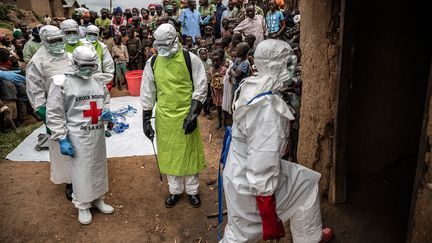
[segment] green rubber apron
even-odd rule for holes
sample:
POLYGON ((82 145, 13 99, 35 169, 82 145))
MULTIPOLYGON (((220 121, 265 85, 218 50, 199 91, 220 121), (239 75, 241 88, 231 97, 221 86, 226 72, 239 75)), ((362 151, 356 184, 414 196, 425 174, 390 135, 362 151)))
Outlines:
POLYGON ((80 40, 74 45, 72 45, 68 43, 66 43, 66 51, 69 53, 73 53, 73 51, 74 51, 76 47, 81 46, 83 46, 83 44, 80 40))
POLYGON ((158 153, 158 157, 161 173, 176 176, 185 176, 197 174, 206 167, 199 125, 194 132, 188 135, 184 135, 183 122, 189 112, 193 90, 193 85, 184 58, 183 52, 180 49, 172 58, 168 58, 157 56, 154 66, 154 74, 157 91, 156 116, 155 120, 156 124, 156 129, 158 153))
POLYGON ((102 68, 103 58, 104 60, 103 50, 100 44, 99 45, 99 41, 97 41, 92 45, 94 46, 100 61, 101 61, 101 66, 102 68))

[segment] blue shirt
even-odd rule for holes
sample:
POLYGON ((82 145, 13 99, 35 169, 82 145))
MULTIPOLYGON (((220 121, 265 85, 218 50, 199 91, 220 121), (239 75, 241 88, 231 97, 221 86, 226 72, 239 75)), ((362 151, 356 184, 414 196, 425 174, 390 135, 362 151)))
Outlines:
POLYGON ((280 28, 280 24, 283 19, 284 21, 284 17, 281 11, 277 10, 274 14, 270 11, 267 13, 266 20, 268 29, 268 33, 275 33, 279 32, 280 28))
POLYGON ((197 36, 201 36, 200 27, 201 21, 202 23, 201 16, 198 10, 194 10, 193 12, 188 8, 182 11, 180 17, 179 15, 178 21, 181 22, 182 26, 182 35, 186 35, 192 37, 194 44, 195 42, 195 37, 197 36))
POLYGON ((237 90, 240 85, 241 81, 246 78, 249 77, 250 71, 250 64, 248 59, 244 60, 246 61, 241 61, 240 57, 239 59, 238 57, 234 62, 232 69, 235 70, 240 71, 241 73, 241 75, 239 77, 235 78, 235 82, 233 82, 232 87, 232 94, 234 95, 236 90, 237 90))

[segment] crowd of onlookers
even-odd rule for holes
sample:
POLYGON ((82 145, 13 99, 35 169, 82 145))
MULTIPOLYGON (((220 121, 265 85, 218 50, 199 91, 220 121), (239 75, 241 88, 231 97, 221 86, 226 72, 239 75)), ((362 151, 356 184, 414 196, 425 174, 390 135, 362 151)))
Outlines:
MULTIPOLYGON (((196 1, 164 0, 159 4, 151 4, 145 8, 124 9, 117 7, 112 10, 104 9, 100 10, 100 15, 96 12, 82 7, 75 10, 71 18, 78 22, 81 38, 85 37, 86 28, 91 25, 96 25, 100 30, 99 38, 108 48, 119 70, 142 70, 147 60, 156 53, 153 43, 154 39, 152 34, 160 24, 167 23, 173 25, 179 33, 180 41, 184 48, 194 53, 201 58, 207 70, 209 94, 205 103, 204 114, 206 118, 212 119, 212 110, 217 110, 217 128, 230 124, 231 105, 234 92, 242 80, 257 71, 254 67, 254 60, 253 56, 255 47, 266 38, 274 38, 286 41, 290 44, 297 56, 297 68, 295 72, 298 80, 285 95, 288 103, 299 113, 301 82, 300 77, 301 71, 299 41, 300 23, 300 16, 295 9, 287 10, 284 6, 284 1, 278 0, 259 1, 251 0, 229 0, 226 7, 221 0, 199 0, 198 7, 196 1)), ((0 70, 21 70, 40 46, 40 39, 38 35, 39 26, 31 29, 26 26, 17 25, 12 37, 0 33, 0 70)), ((25 82, 13 82, 0 78, 0 109, 9 108, 16 125, 28 114, 32 113, 25 92, 25 82)), ((53 20, 48 16, 44 17, 45 24, 60 26, 60 21, 53 20)), ((113 82, 120 90, 125 83, 123 78, 120 82, 113 82)), ((298 123, 293 123, 294 133, 298 128, 298 123)))

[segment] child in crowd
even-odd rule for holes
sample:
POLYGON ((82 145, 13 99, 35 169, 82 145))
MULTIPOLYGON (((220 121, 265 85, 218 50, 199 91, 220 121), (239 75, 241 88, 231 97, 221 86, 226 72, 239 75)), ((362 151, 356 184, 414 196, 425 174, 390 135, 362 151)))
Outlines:
POLYGON ((227 67, 224 64, 224 49, 217 49, 211 54, 212 66, 208 71, 211 78, 211 82, 210 84, 212 89, 213 99, 213 103, 216 107, 217 111, 217 119, 218 117, 217 129, 220 129, 225 122, 222 122, 222 110, 223 88, 223 79, 225 75, 227 67))
POLYGON ((213 27, 212 27, 208 25, 208 26, 205 27, 203 38, 205 38, 205 39, 214 37, 213 32, 213 27))
POLYGON ((211 68, 212 64, 211 60, 208 57, 208 52, 206 48, 199 48, 198 50, 198 54, 200 58, 204 65, 206 72, 207 75, 208 89, 207 97, 203 105, 203 109, 204 115, 208 120, 212 120, 211 113, 211 107, 213 102, 212 99, 212 92, 210 84, 211 78, 209 74, 209 69, 211 68))
POLYGON ((249 52, 249 56, 252 56, 253 57, 255 49, 254 46, 254 42, 255 44, 256 39, 255 35, 251 34, 250 34, 245 37, 245 43, 246 41, 251 48, 249 52))
POLYGON ((200 39, 198 43, 198 48, 207 48, 207 43, 205 39, 200 39))
POLYGON ((207 39, 206 40, 208 53, 211 53, 213 49, 214 41, 212 38, 209 38, 207 39))
POLYGON ((232 36, 234 33, 235 25, 233 24, 229 24, 228 27, 228 31, 232 36))
POLYGON ((110 53, 112 53, 112 49, 114 44, 113 37, 112 39, 111 33, 109 29, 105 29, 102 33, 102 41, 107 47, 110 53))
MULTIPOLYGON (((232 98, 233 100, 232 92, 233 94, 232 88, 232 84, 230 74, 230 70, 232 69, 233 65, 233 61, 231 60, 227 59, 229 60, 226 60, 225 64, 227 68, 226 73, 223 80, 223 90, 222 109, 224 122, 226 126, 232 125, 232 98)), ((233 50, 232 55, 233 60, 236 58, 236 52, 234 51, 233 50)))
POLYGON ((147 60, 148 59, 153 55, 157 53, 156 49, 153 46, 154 38, 153 36, 149 36, 147 39, 146 44, 145 51, 144 49, 147 60))
POLYGON ((114 60, 115 64, 115 71, 116 73, 115 82, 118 86, 118 90, 122 90, 122 85, 124 84, 125 78, 126 69, 126 65, 129 61, 128 51, 126 46, 121 42, 121 36, 115 36, 114 39, 114 44, 112 52, 112 56, 114 60))
POLYGON ((121 26, 120 25, 119 30, 121 34, 121 40, 122 44, 126 45, 128 39, 127 30, 126 26, 121 26))
POLYGON ((232 35, 229 31, 229 22, 228 18, 224 18, 222 21, 222 25, 223 29, 222 28, 221 35, 223 36, 232 35))
POLYGON ((198 35, 198 36, 195 37, 195 42, 198 46, 200 40, 204 39, 204 38, 198 35))
POLYGON ((134 29, 132 28, 128 30, 128 32, 127 49, 129 53, 129 70, 143 70, 142 56, 141 53, 141 42, 134 29))
MULTIPOLYGON (((233 95, 234 97, 235 93, 240 85, 241 81, 245 78, 249 76, 250 72, 250 64, 248 58, 248 53, 250 49, 249 45, 245 42, 241 42, 236 46, 235 50, 235 54, 237 57, 234 62, 232 69, 230 71, 231 81, 233 86, 232 89, 233 95)), ((235 102, 235 100, 232 101, 235 102)))
POLYGON ((191 36, 187 36, 185 37, 185 41, 184 45, 185 49, 190 50, 188 51, 192 51, 193 47, 193 40, 191 36))

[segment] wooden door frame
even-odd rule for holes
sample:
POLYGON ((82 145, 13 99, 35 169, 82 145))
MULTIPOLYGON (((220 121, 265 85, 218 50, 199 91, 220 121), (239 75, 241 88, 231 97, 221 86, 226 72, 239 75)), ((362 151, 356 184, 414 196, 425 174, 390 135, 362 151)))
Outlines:
POLYGON ((354 6, 353 1, 341 0, 340 24, 338 65, 337 70, 336 101, 336 108, 334 124, 333 159, 333 165, 330 170, 330 179, 329 200, 330 204, 346 202, 347 196, 347 144, 350 107, 350 100, 354 54, 354 22, 355 18, 354 11, 354 6))
POLYGON ((423 119, 420 138, 419 145, 417 164, 416 173, 415 175, 411 201, 410 210, 408 221, 407 235, 406 242, 411 242, 412 238, 412 231, 414 227, 414 220, 416 204, 417 202, 418 190, 421 184, 422 179, 424 174, 425 164, 425 155, 427 151, 428 145, 427 127, 430 119, 429 115, 430 103, 432 92, 432 61, 430 67, 427 89, 426 93, 424 110, 423 119))

